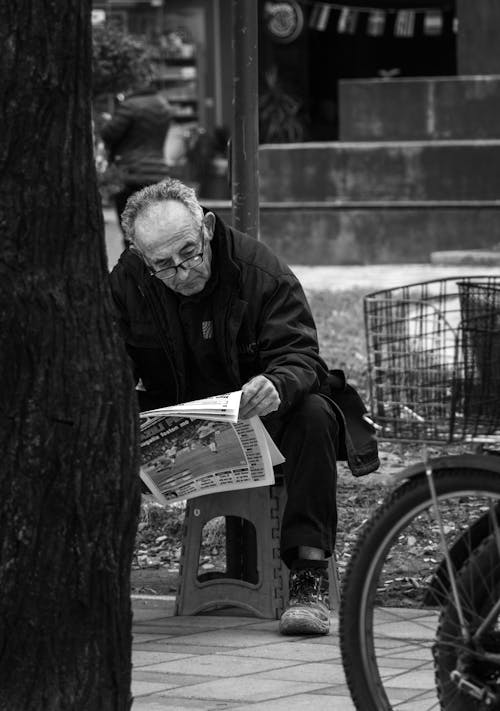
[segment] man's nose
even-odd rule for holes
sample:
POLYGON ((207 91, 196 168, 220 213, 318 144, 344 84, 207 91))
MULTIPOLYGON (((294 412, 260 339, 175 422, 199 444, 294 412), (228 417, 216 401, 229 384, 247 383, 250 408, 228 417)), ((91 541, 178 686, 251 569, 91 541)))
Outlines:
POLYGON ((186 269, 182 267, 178 268, 177 267, 176 278, 177 276, 177 281, 185 281, 189 274, 190 269, 186 269))

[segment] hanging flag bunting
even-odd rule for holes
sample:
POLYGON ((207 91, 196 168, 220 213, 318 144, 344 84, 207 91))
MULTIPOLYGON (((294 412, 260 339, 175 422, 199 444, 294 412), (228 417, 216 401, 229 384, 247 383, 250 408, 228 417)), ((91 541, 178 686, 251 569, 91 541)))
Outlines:
POLYGON ((438 10, 429 10, 425 12, 423 30, 424 28, 424 34, 429 35, 439 35, 442 33, 443 25, 443 20, 442 13, 438 10))
POLYGON ((399 37, 413 37, 415 26, 415 19, 416 13, 412 10, 402 10, 397 12, 394 28, 394 34, 399 37))
POLYGON ((354 34, 356 30, 357 23, 358 17, 358 10, 353 9, 342 6, 338 20, 337 27, 337 31, 341 34, 354 34))
POLYGON ((381 10, 370 10, 367 21, 367 34, 374 37, 383 35, 385 30, 386 20, 386 14, 381 10))
POLYGON ((317 20, 319 15, 320 7, 319 3, 315 3, 312 8, 311 11, 309 18, 309 25, 312 29, 316 29, 317 20))
POLYGON ((322 31, 326 30, 328 24, 331 11, 332 8, 330 4, 326 3, 316 3, 313 8, 310 17, 309 23, 310 27, 317 30, 322 31))
MULTIPOLYGON (((392 7, 379 8, 375 7, 356 7, 330 2, 314 2, 314 0, 292 0, 288 2, 266 2, 266 6, 275 6, 283 15, 283 7, 291 5, 303 5, 310 6, 309 23, 310 28, 320 31, 325 31, 329 26, 332 10, 336 12, 337 18, 336 29, 339 34, 354 34, 360 25, 364 27, 367 35, 374 37, 382 37, 385 33, 389 24, 392 28, 392 21, 388 23, 388 18, 395 15, 393 30, 395 36, 411 38, 415 36, 417 25, 417 17, 423 17, 423 23, 418 25, 425 35, 434 36, 443 34, 444 17, 442 10, 422 7, 418 8, 409 8, 402 10, 392 7), (366 22, 359 22, 360 18, 366 15, 366 22)), ((452 31, 457 34, 458 28, 458 18, 454 17, 452 21, 452 31)))

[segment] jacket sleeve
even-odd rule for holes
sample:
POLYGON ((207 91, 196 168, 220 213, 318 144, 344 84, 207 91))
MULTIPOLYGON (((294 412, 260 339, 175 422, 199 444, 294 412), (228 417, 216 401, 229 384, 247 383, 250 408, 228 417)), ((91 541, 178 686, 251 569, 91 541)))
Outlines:
POLYGON ((130 364, 132 368, 134 381, 137 384, 140 378, 140 375, 127 343, 127 339, 130 329, 129 317, 127 311, 124 301, 123 274, 118 266, 112 270, 109 278, 111 289, 112 300, 114 305, 114 313, 118 327, 124 341, 127 352, 130 360, 130 364))
POLYGON ((274 383, 282 401, 278 412, 283 413, 302 399, 305 394, 317 391, 328 374, 327 366, 319 354, 316 326, 304 292, 296 277, 291 273, 281 275, 274 290, 263 306, 259 327, 259 349, 261 362, 264 367, 262 373, 274 383))

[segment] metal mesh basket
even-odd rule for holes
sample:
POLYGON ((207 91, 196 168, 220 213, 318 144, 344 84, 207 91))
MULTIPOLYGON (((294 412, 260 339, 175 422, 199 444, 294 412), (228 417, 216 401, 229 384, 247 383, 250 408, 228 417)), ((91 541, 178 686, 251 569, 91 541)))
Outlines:
POLYGON ((462 315, 461 324, 464 378, 463 391, 464 418, 466 427, 475 431, 480 427, 483 432, 491 433, 500 428, 500 283, 482 283, 458 282, 462 315))
POLYGON ((498 333, 498 321, 484 314, 484 291, 488 294, 486 304, 500 305, 500 277, 479 276, 435 280, 367 294, 364 300, 365 321, 371 406, 374 419, 382 427, 381 435, 387 439, 434 442, 452 442, 475 436, 495 434, 500 428, 500 408, 478 406, 488 388, 492 391, 491 403, 499 398, 499 382, 494 372, 500 351, 500 337, 498 333), (483 303, 481 321, 476 319, 483 303), (478 331, 483 339, 478 342, 478 331))

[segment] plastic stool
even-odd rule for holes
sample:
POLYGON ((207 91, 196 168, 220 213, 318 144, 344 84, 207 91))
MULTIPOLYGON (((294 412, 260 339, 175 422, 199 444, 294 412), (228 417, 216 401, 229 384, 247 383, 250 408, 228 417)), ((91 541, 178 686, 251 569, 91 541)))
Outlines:
MULTIPOLYGON (((276 485, 219 493, 196 498, 187 502, 183 531, 179 579, 175 609, 175 615, 193 615, 226 608, 239 608, 252 615, 269 619, 278 619, 286 606, 288 597, 288 569, 281 562, 279 554, 279 538, 280 526, 286 498, 285 486, 279 481, 276 485), (225 517, 226 529, 226 571, 222 573, 199 573, 199 561, 204 525, 215 517, 225 517)), ((330 589, 333 606, 337 610, 340 596, 336 565, 333 557, 329 566, 330 589)))

